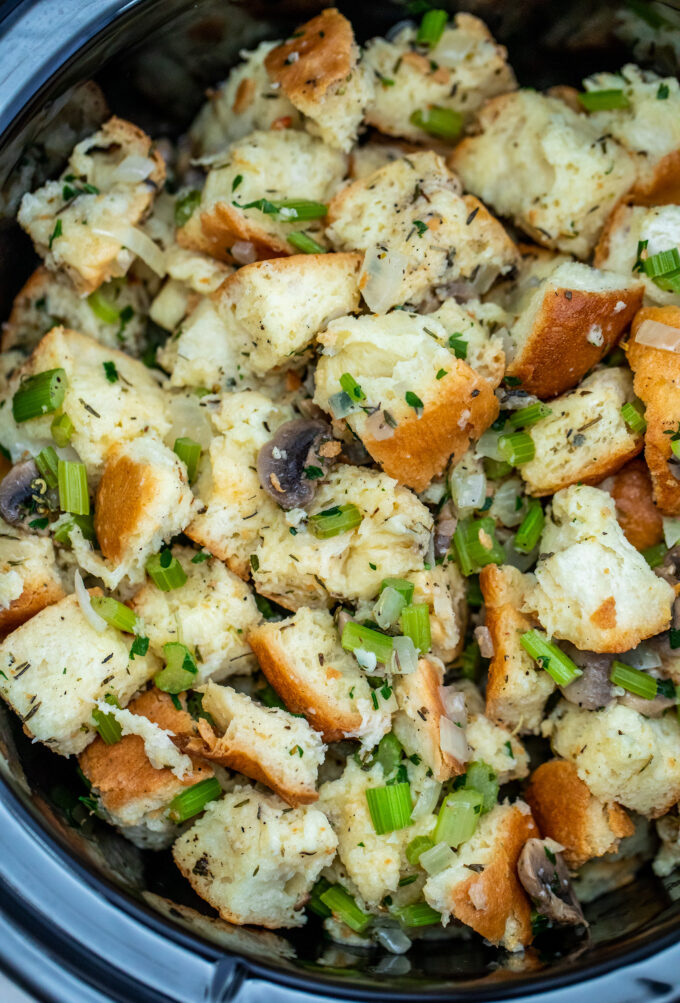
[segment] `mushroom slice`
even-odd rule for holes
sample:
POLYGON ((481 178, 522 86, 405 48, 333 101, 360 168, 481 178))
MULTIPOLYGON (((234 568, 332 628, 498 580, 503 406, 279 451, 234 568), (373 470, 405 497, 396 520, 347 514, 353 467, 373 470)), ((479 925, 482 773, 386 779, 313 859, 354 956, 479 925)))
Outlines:
POLYGON ((584 673, 566 687, 561 687, 562 694, 568 701, 586 710, 596 710, 605 707, 614 700, 614 688, 609 677, 614 656, 579 650, 568 642, 564 642, 560 645, 564 651, 584 673))
POLYGON ((25 507, 31 500, 36 490, 33 483, 41 477, 34 459, 27 459, 14 465, 0 484, 0 515, 7 523, 15 525, 21 522, 25 515, 25 507))
POLYGON ((538 911, 549 919, 560 924, 588 926, 578 901, 571 887, 568 871, 560 852, 552 848, 559 845, 550 840, 531 838, 525 843, 518 861, 517 871, 520 882, 537 907, 538 911))
POLYGON ((257 465, 260 482, 265 491, 285 510, 304 507, 312 501, 318 484, 341 452, 341 446, 333 437, 331 427, 327 422, 316 419, 299 418, 284 423, 270 440, 260 449, 257 465))

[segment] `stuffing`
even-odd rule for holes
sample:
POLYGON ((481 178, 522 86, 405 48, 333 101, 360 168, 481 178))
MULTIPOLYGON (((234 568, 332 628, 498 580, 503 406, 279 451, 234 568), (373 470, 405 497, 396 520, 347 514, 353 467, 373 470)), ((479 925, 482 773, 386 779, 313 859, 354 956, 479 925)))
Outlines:
POLYGON ((480 134, 468 137, 454 149, 449 159, 450 167, 459 174, 464 186, 500 214, 511 219, 541 245, 558 249, 582 259, 589 256, 611 211, 619 199, 627 193, 635 181, 635 166, 632 156, 613 139, 603 136, 596 125, 558 99, 529 90, 521 90, 494 98, 485 104, 477 116, 480 134))
POLYGON ((421 657, 416 671, 400 677, 395 681, 394 690, 399 709, 393 720, 393 730, 408 755, 417 754, 432 772, 435 779, 442 782, 465 772, 465 743, 463 725, 449 719, 441 691, 444 673, 440 663, 421 657), (451 727, 461 729, 459 739, 452 743, 449 733, 451 727))
POLYGON ((551 838, 563 846, 563 856, 570 869, 577 870, 588 860, 616 851, 622 838, 633 834, 634 826, 627 813, 611 799, 601 800, 593 796, 572 762, 564 760, 551 760, 540 765, 531 775, 529 784, 524 795, 542 836, 551 838))
POLYGON ((574 485, 555 494, 540 546, 541 554, 535 573, 538 584, 527 599, 526 606, 533 610, 549 635, 570 641, 579 649, 600 652, 626 652, 644 640, 668 628, 674 593, 672 588, 652 571, 646 561, 626 539, 616 519, 613 500, 603 491, 587 486, 574 485))
POLYGON ((457 850, 455 862, 426 881, 424 891, 426 900, 430 906, 440 912, 446 924, 452 917, 469 926, 487 940, 510 951, 523 950, 532 940, 531 919, 532 907, 516 875, 517 862, 526 840, 540 835, 530 810, 523 801, 498 805, 481 817, 475 834, 457 850))
POLYGON ((144 633, 149 639, 151 650, 162 657, 164 644, 180 640, 196 653, 198 670, 196 681, 220 680, 236 674, 245 675, 254 669, 255 661, 246 637, 262 620, 249 587, 220 561, 185 547, 175 546, 173 552, 188 578, 180 590, 162 591, 150 580, 134 596, 130 604, 144 624, 144 633))
POLYGON ((174 860, 197 894, 215 908, 223 919, 236 924, 256 924, 272 929, 305 925, 306 917, 302 906, 322 869, 330 864, 335 855, 337 840, 325 815, 316 808, 306 806, 292 809, 276 795, 262 792, 249 785, 236 787, 219 800, 209 803, 203 816, 175 842, 173 849, 174 860))
MULTIPOLYGON (((90 795, 96 799, 99 813, 138 846, 162 849, 171 844, 178 834, 177 826, 169 817, 167 811, 170 802, 186 788, 213 776, 212 766, 190 759, 190 771, 178 777, 170 766, 157 766, 152 763, 149 751, 153 754, 153 735, 148 738, 131 730, 115 744, 108 745, 98 736, 78 757, 79 766, 92 788, 90 795)), ((132 717, 139 717, 140 731, 156 729, 160 736, 170 733, 176 736, 193 734, 196 725, 185 710, 175 708, 170 696, 155 689, 150 689, 134 699, 125 711, 132 717)), ((115 710, 109 706, 108 712, 115 710)))
POLYGON ((624 466, 607 484, 606 488, 614 499, 617 519, 628 541, 638 550, 642 551, 659 543, 663 538, 663 524, 662 515, 654 503, 652 482, 649 469, 643 459, 636 458, 624 466))
POLYGON ((40 266, 30 277, 15 298, 9 318, 2 326, 2 352, 18 347, 27 354, 33 350, 43 336, 54 327, 61 325, 93 338, 108 347, 121 349, 138 356, 143 345, 149 304, 147 291, 142 283, 131 278, 112 280, 98 288, 93 299, 81 297, 64 275, 50 273, 46 267, 40 266))
POLYGON ((485 604, 486 615, 485 622, 490 634, 494 652, 489 665, 486 693, 486 714, 490 720, 505 726, 520 734, 539 734, 545 705, 556 686, 548 673, 538 668, 519 642, 520 635, 533 628, 534 623, 521 611, 531 589, 531 579, 510 566, 499 567, 490 563, 480 572, 480 584, 485 604))
POLYGON ((469 750, 469 761, 482 761, 496 773, 499 783, 503 784, 526 777, 529 772, 529 761, 527 752, 519 738, 505 727, 498 725, 485 716, 484 700, 474 683, 467 680, 459 680, 453 686, 454 690, 461 694, 464 698, 467 721, 465 735, 469 750))
POLYGON ((289 525, 281 513, 261 530, 261 541, 252 560, 254 581, 258 592, 294 611, 301 606, 328 607, 335 597, 349 600, 373 598, 378 592, 384 577, 400 577, 422 569, 430 540, 432 517, 424 505, 407 489, 400 486, 385 474, 368 469, 342 465, 333 470, 320 485, 308 513, 313 515, 343 504, 354 504, 359 510, 363 520, 356 528, 327 539, 318 539, 305 524, 298 526, 296 535, 291 535, 289 525))
POLYGON ((304 132, 287 130, 256 131, 236 142, 212 162, 198 206, 187 223, 177 231, 177 241, 181 246, 206 253, 230 264, 246 252, 258 259, 291 254, 294 249, 287 239, 292 232, 304 231, 317 240, 320 234, 320 219, 306 220, 297 218, 290 209, 284 209, 282 214, 268 208, 281 200, 306 200, 327 204, 346 173, 346 156, 304 132), (263 199, 263 209, 246 206, 263 199))
POLYGON ((336 250, 360 250, 365 252, 360 281, 363 296, 371 311, 382 313, 397 305, 421 302, 431 290, 454 283, 475 294, 486 292, 498 275, 508 272, 518 260, 516 247, 500 224, 477 199, 470 195, 462 196, 460 182, 447 168, 442 158, 432 151, 424 151, 394 161, 365 178, 350 183, 334 197, 329 207, 327 235, 336 250))
POLYGON ((96 735, 92 712, 98 700, 111 693, 124 707, 137 690, 157 671, 158 663, 153 656, 128 656, 132 638, 110 627, 98 633, 85 616, 75 595, 70 595, 42 610, 7 636, 0 648, 0 693, 23 722, 25 733, 65 756, 82 751, 96 735))
POLYGON ((675 812, 671 812, 658 820, 656 824, 657 831, 661 844, 653 863, 653 872, 660 877, 667 877, 680 863, 680 819, 675 812))
POLYGON ((627 354, 628 361, 634 373, 634 391, 645 406, 645 460, 651 475, 655 503, 663 514, 670 516, 680 516, 680 482, 675 476, 675 458, 671 448, 671 439, 680 425, 680 355, 674 352, 639 343, 636 336, 647 322, 656 322, 672 328, 680 328, 680 307, 672 306, 660 308, 645 308, 636 315, 633 324, 627 354))
POLYGON ((566 701, 561 701, 543 728, 549 736, 554 753, 575 764, 579 778, 585 782, 593 795, 603 801, 614 801, 626 808, 652 818, 657 818, 666 813, 680 798, 680 724, 675 714, 655 718, 645 717, 629 707, 614 703, 599 711, 586 711, 566 701))
POLYGON ((364 396, 359 407, 347 417, 348 423, 370 454, 390 476, 417 491, 423 491, 434 476, 443 472, 451 457, 460 458, 467 450, 471 440, 477 440, 498 416, 498 402, 493 392, 493 386, 447 347, 448 332, 433 314, 423 316, 395 310, 392 314, 342 318, 332 322, 318 340, 324 347, 315 372, 315 402, 326 411, 332 411, 332 397, 341 390, 340 379, 347 372, 357 381, 364 396))
POLYGON ((373 74, 359 59, 360 53, 349 21, 336 8, 327 8, 297 29, 289 39, 272 49, 265 58, 264 65, 270 77, 297 110, 303 114, 306 128, 330 146, 348 152, 355 142, 365 109, 374 95, 373 74))
POLYGON ((309 609, 302 606, 291 619, 273 623, 265 623, 251 630, 247 639, 257 658, 264 674, 292 712, 305 715, 311 726, 321 733, 326 742, 335 742, 345 738, 359 738, 369 748, 373 748, 390 728, 390 715, 384 706, 377 710, 373 707, 370 687, 354 656, 342 648, 337 628, 331 615, 326 609, 309 609))
POLYGON ((409 575, 407 579, 415 585, 412 603, 427 603, 429 608, 432 645, 431 651, 435 657, 447 665, 457 658, 463 646, 467 614, 465 581, 455 562, 447 561, 409 575))
POLYGON ((165 166, 147 134, 129 122, 113 117, 91 136, 76 145, 59 180, 49 181, 41 188, 24 196, 18 215, 19 222, 33 240, 36 250, 51 271, 64 270, 80 293, 90 293, 112 278, 124 275, 134 260, 134 253, 126 248, 126 237, 140 222, 151 206, 156 190, 162 187, 165 177, 165 166), (141 179, 139 169, 127 170, 131 159, 145 161, 145 176, 141 179))
POLYGON ((399 136, 426 144, 432 143, 432 136, 412 122, 412 116, 433 106, 457 112, 465 122, 489 98, 515 89, 516 83, 513 71, 507 62, 507 53, 504 47, 497 44, 483 21, 469 13, 458 13, 450 24, 446 26, 437 44, 432 48, 416 46, 417 29, 410 25, 404 27, 390 40, 379 38, 372 39, 366 46, 366 62, 375 76, 375 96, 366 113, 366 121, 388 135, 399 136))
MULTIPOLYGON (((635 206, 621 204, 613 212, 595 250, 594 263, 597 268, 624 275, 633 274, 638 258, 638 248, 641 242, 647 241, 646 250, 648 256, 680 247, 680 205, 667 205, 655 207, 635 206)), ((637 276, 644 285, 644 303, 649 306, 680 305, 680 294, 662 288, 643 272, 637 272, 637 276)))
POLYGON ((198 690, 203 694, 202 708, 211 720, 200 718, 197 725, 200 738, 190 739, 186 746, 189 752, 245 775, 265 785, 293 806, 310 803, 317 799, 316 785, 318 768, 322 764, 326 749, 320 737, 304 719, 278 707, 266 707, 228 686, 220 686, 210 681, 198 690))
POLYGON ((583 81, 585 91, 622 90, 628 103, 627 107, 590 113, 589 118, 602 134, 609 134, 631 152, 635 158, 637 178, 630 196, 636 204, 659 205, 663 203, 678 203, 680 195, 680 86, 676 77, 670 76, 662 78, 650 70, 643 70, 633 64, 627 64, 617 73, 597 73, 583 81))
MULTIPOLYGON (((157 382, 143 363, 118 350, 106 347, 93 339, 62 327, 56 327, 43 337, 23 366, 13 374, 8 391, 9 397, 15 392, 23 377, 62 367, 66 373, 64 401, 61 408, 70 418, 74 427, 71 444, 86 465, 90 487, 94 486, 101 475, 105 459, 111 448, 129 441, 148 428, 164 437, 169 427, 164 396, 157 382), (117 377, 112 382, 108 377, 104 363, 113 363, 117 377)), ((0 409, 0 440, 11 452, 13 461, 20 459, 25 451, 35 453, 51 440, 50 428, 54 415, 50 413, 18 425, 14 422, 10 406, 0 409)))
POLYGON ((65 593, 59 570, 56 564, 54 547, 50 538, 21 532, 6 524, 0 522, 0 639, 4 637, 47 606, 62 599, 65 593))
POLYGON ((616 471, 642 450, 643 433, 633 431, 626 423, 621 411, 623 405, 634 400, 633 381, 627 367, 600 369, 591 374, 578 387, 549 402, 550 413, 531 426, 530 432, 535 448, 534 458, 518 467, 529 493, 535 496, 549 495, 574 483, 594 484, 616 471))

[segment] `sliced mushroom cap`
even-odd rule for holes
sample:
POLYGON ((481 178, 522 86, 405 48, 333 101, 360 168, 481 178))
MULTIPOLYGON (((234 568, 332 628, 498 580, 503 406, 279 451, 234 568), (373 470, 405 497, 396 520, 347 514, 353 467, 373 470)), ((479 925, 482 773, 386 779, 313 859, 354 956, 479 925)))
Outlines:
POLYGON ((572 925, 588 925, 577 899, 571 887, 568 871, 560 852, 556 852, 551 849, 551 841, 531 837, 525 844, 518 860, 517 871, 519 879, 525 890, 535 903, 539 912, 556 923, 572 925))
POLYGON ((25 507, 30 502, 35 491, 33 484, 40 476, 36 463, 32 458, 15 464, 4 478, 0 484, 0 514, 7 523, 16 524, 21 522, 25 514, 25 507))
POLYGON ((289 421, 280 426, 275 435, 261 449, 258 456, 257 467, 261 485, 280 506, 286 510, 307 506, 312 500, 319 482, 340 453, 340 446, 333 438, 330 426, 327 422, 316 419, 299 418, 289 421))
POLYGON ((594 710, 603 708, 615 700, 614 687, 609 678, 612 662, 615 656, 579 650, 567 642, 563 642, 560 647, 584 673, 566 687, 561 687, 562 694, 568 701, 586 710, 594 710))
POLYGON ((457 524, 457 519, 455 515, 452 501, 448 500, 441 508, 435 520, 434 543, 434 553, 436 559, 444 557, 448 552, 457 524))

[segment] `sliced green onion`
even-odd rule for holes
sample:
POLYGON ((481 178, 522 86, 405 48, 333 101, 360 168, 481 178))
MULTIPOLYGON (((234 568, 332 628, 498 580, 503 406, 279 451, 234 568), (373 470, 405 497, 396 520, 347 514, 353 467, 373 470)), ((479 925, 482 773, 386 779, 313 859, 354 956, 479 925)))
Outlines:
POLYGON ((393 732, 388 732, 380 741, 372 760, 372 765, 379 763, 383 769, 383 774, 386 778, 396 771, 401 761, 403 750, 401 744, 393 732))
POLYGON ((17 424, 45 414, 54 412, 63 402, 67 385, 65 369, 61 368, 54 368, 25 378, 21 383, 12 400, 12 406, 13 418, 17 424))
POLYGON ((350 621, 345 624, 341 639, 342 647, 348 651, 362 650, 374 653, 378 661, 384 664, 388 664, 393 650, 393 638, 369 627, 350 621))
POLYGON ((358 933, 363 933, 372 922, 372 917, 361 910, 352 896, 339 885, 333 885, 319 896, 320 900, 331 912, 336 918, 358 933))
POLYGON ((174 208, 174 219, 177 227, 181 227, 185 225, 201 201, 201 192, 198 190, 192 190, 176 200, 174 208))
POLYGON ((359 526, 362 521, 363 517, 356 505, 349 503, 344 505, 336 506, 310 516, 307 524, 313 535, 320 539, 327 539, 352 530, 359 526))
POLYGON ((393 588, 389 587, 381 591, 378 599, 373 608, 373 617, 378 625, 381 629, 386 629, 392 626, 398 619, 404 608, 407 604, 403 596, 393 588))
POLYGON ((36 456, 35 461, 40 474, 47 484, 48 488, 53 489, 57 487, 58 483, 58 457, 53 447, 49 446, 44 449, 36 456))
POLYGON ((448 13, 444 10, 431 9, 426 11, 423 16, 418 30, 417 39, 417 44, 427 46, 433 48, 438 44, 445 29, 448 18, 448 13))
POLYGON ((83 463, 72 461, 66 461, 59 459, 57 474, 60 507, 62 511, 80 515, 89 515, 90 507, 87 480, 86 468, 83 463))
POLYGON ((307 903, 307 908, 317 915, 323 918, 328 918, 332 915, 331 911, 321 900, 321 895, 330 888, 332 887, 329 881, 324 878, 319 878, 311 890, 309 899, 307 903))
POLYGON ((462 115, 455 110, 436 106, 431 106, 425 109, 419 109, 413 112, 410 117, 410 122, 430 135, 454 142, 459 136, 462 130, 463 122, 462 115))
POLYGON ((473 681, 476 681, 480 673, 481 667, 481 654, 478 643, 474 641, 466 646, 461 656, 461 664, 460 669, 462 677, 473 681))
POLYGON ((499 785, 495 771, 483 761, 473 761, 467 767, 463 789, 472 789, 480 793, 483 799, 482 806, 482 814, 489 812, 497 802, 499 790, 499 785))
POLYGON ((460 520, 454 533, 453 540, 454 551, 461 571, 466 576, 475 573, 488 564, 504 564, 506 557, 505 552, 495 537, 495 521, 490 517, 485 517, 477 520, 460 520))
POLYGON ((663 541, 642 551, 642 555, 652 569, 653 569, 663 564, 663 561, 667 551, 667 547, 663 541))
POLYGON ((193 483, 196 477, 198 465, 202 450, 200 444, 188 437, 180 437, 175 440, 173 450, 178 457, 186 464, 189 483, 193 483))
POLYGON ((379 835, 403 829, 412 824, 411 819, 412 803, 409 782, 402 782, 375 788, 368 788, 365 792, 369 810, 375 831, 379 835))
POLYGON ((160 689, 169 693, 180 693, 192 687, 197 673, 197 666, 193 656, 186 646, 178 642, 169 642, 163 645, 163 649, 166 665, 154 678, 154 684, 160 689))
POLYGON ((395 910, 393 914, 397 917, 404 927, 410 928, 414 928, 432 925, 440 923, 442 918, 440 913, 433 909, 426 903, 413 903, 395 910))
POLYGON ((590 91, 577 94, 580 103, 584 109, 591 112, 595 111, 619 109, 625 109, 630 107, 630 103, 623 90, 617 89, 612 89, 608 90, 590 91))
POLYGON ((655 698, 657 694, 657 680, 648 674, 640 670, 619 661, 615 660, 612 665, 609 678, 612 683, 642 698, 650 700, 655 698))
POLYGON ((366 396, 359 385, 350 373, 343 373, 340 377, 339 381, 342 388, 349 396, 353 401, 358 402, 365 400, 366 396))
POLYGON ((396 578, 387 578, 382 580, 380 587, 381 594, 385 589, 390 588, 398 592, 403 598, 406 604, 411 603, 415 588, 414 584, 404 579, 396 578))
POLYGON ((530 503, 526 514, 516 533, 513 544, 515 550, 521 553, 528 554, 537 546, 545 524, 545 516, 540 502, 535 498, 530 503))
MULTIPOLYGON (((122 729, 120 724, 116 719, 113 714, 105 712, 98 708, 94 708, 92 714, 93 718, 96 724, 98 733, 107 746, 115 744, 122 739, 122 729)), ((112 694, 107 694, 104 701, 115 707, 120 707, 117 700, 112 694)))
POLYGON ((463 360, 467 358, 468 348, 468 342, 455 334, 449 337, 448 342, 449 347, 453 350, 455 357, 463 360))
POLYGON ((202 811, 208 803, 220 797, 222 789, 217 778, 213 777, 198 782, 180 793, 170 802, 169 813, 171 820, 177 823, 181 823, 193 817, 202 811))
POLYGON ((74 431, 74 427, 73 423, 68 415, 64 413, 54 418, 51 424, 51 431, 52 437, 58 447, 64 447, 69 444, 74 431))
POLYGON ((533 425, 540 420, 552 414, 552 409, 541 402, 537 402, 529 406, 519 409, 511 414, 508 420, 510 425, 515 429, 529 427, 533 425))
POLYGON ((400 620, 403 634, 411 639, 416 649, 422 654, 431 650, 431 635, 429 606, 425 603, 418 604, 409 604, 402 609, 400 620))
POLYGON ((183 586, 188 578, 178 559, 173 556, 169 550, 165 550, 160 553, 149 558, 146 564, 146 570, 156 586, 162 591, 167 592, 183 586))
POLYGON ((432 840, 429 836, 421 835, 416 837, 408 843, 405 850, 406 858, 411 866, 417 866, 421 854, 431 849, 434 845, 432 840))
POLYGON ((139 624, 138 617, 131 609, 112 597, 94 596, 91 600, 91 605, 95 612, 111 626, 128 633, 135 633, 139 624))
POLYGON ((104 323, 113 324, 118 322, 120 314, 119 308, 110 300, 104 294, 101 286, 87 297, 87 301, 93 312, 98 319, 104 323))
POLYGON ((287 237, 288 242, 297 250, 303 253, 310 254, 315 254, 326 253, 326 249, 319 244, 303 231, 290 233, 287 237))
POLYGON ((621 414, 627 426, 635 433, 642 433, 646 430, 647 426, 646 420, 641 412, 641 407, 632 402, 627 402, 621 408, 621 414))
POLYGON ((438 842, 438 843, 420 854, 419 865, 431 876, 436 875, 454 863, 455 857, 451 847, 445 842, 438 842))
POLYGON ((505 460, 514 466, 523 464, 533 459, 535 455, 535 448, 534 443, 529 433, 525 432, 515 432, 508 434, 504 434, 499 437, 498 444, 499 451, 505 460))
POLYGON ((456 848, 472 836, 476 830, 484 801, 483 794, 471 789, 463 789, 454 792, 446 797, 440 809, 433 837, 436 843, 445 842, 448 846, 456 848))
POLYGON ((558 686, 566 686, 582 675, 582 670, 543 634, 536 630, 532 630, 520 635, 520 642, 525 651, 551 676, 558 686))

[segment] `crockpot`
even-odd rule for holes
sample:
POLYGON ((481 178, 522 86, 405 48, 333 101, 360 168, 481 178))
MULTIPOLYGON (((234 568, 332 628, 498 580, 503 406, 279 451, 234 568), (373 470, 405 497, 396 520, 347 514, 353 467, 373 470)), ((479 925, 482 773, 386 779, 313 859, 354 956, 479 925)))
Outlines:
MULTIPOLYGON (((90 816, 78 798, 84 793, 73 762, 56 757, 24 736, 15 717, 0 708, 0 967, 38 999, 58 1003, 194 1001, 251 1003, 335 999, 374 1000, 495 1000, 544 995, 552 1002, 673 1000, 679 998, 680 874, 661 881, 644 867, 631 884, 588 905, 589 934, 547 933, 525 955, 502 955, 479 940, 444 937, 416 941, 407 956, 331 944, 315 921, 289 935, 232 927, 216 919, 182 879, 166 853, 143 852, 90 816)), ((157 137, 181 135, 202 101, 206 87, 222 79, 242 48, 267 37, 281 37, 325 6, 318 0, 23 0, 0 3, 0 320, 6 318, 11 300, 35 264, 32 248, 11 218, 21 193, 59 170, 73 143, 96 126, 86 81, 93 79, 101 86, 111 111, 133 120, 157 137)), ((593 70, 616 68, 630 56, 608 29, 612 19, 606 5, 579 1, 557 5, 544 0, 471 0, 460 5, 482 16, 507 48, 521 83, 540 87, 576 82, 593 70)), ((382 32, 407 15, 404 2, 338 3, 353 23, 361 41, 382 32)))

